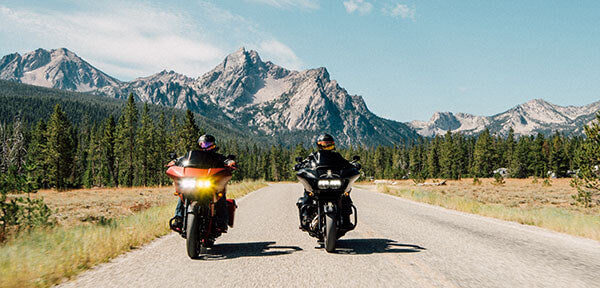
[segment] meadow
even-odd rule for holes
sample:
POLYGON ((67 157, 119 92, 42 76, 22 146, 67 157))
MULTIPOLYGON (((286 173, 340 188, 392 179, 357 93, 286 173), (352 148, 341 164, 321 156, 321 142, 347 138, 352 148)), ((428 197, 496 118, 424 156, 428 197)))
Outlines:
MULTIPOLYGON (((479 183, 471 178, 445 181, 445 185, 436 186, 430 185, 418 186, 410 180, 389 181, 383 184, 363 183, 359 186, 412 200, 456 210, 540 227, 577 236, 600 240, 600 206, 586 208, 578 205, 571 196, 576 194, 576 189, 570 186, 571 179, 566 178, 554 179, 505 179, 505 183, 500 184, 494 179, 479 179, 479 183)), ((444 180, 430 179, 425 183, 440 183, 444 180)))

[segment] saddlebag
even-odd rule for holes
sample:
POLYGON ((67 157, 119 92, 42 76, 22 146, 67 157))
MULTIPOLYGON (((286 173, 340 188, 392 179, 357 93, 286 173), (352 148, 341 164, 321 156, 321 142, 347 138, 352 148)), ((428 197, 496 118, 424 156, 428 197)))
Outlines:
POLYGON ((227 205, 229 216, 228 226, 231 227, 233 227, 234 221, 235 211, 237 207, 237 205, 234 199, 227 199, 227 205))

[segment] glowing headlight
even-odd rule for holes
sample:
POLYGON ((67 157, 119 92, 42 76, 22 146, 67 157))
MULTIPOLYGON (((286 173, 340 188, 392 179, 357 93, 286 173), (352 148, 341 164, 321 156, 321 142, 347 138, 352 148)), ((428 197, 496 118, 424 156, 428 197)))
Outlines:
POLYGON ((207 188, 211 187, 212 183, 208 180, 198 180, 197 183, 197 187, 200 188, 207 188))
POLYGON ((335 180, 330 180, 329 183, 331 189, 339 189, 342 185, 342 181, 338 179, 333 179, 335 180))
POLYGON ((319 180, 318 183, 318 188, 321 189, 328 189, 329 187, 329 180, 319 180))
POLYGON ((182 179, 179 183, 179 184, 182 189, 192 189, 196 187, 196 180, 194 179, 182 179))
POLYGON ((334 179, 332 180, 319 180, 317 184, 319 189, 337 189, 341 188, 342 184, 342 181, 339 179, 334 179))

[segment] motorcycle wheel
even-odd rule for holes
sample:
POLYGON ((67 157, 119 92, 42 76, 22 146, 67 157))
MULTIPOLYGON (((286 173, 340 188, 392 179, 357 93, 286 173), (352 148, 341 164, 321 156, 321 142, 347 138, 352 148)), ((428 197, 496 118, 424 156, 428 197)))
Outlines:
POLYGON ((199 255, 200 237, 198 231, 200 219, 194 215, 195 211, 194 213, 188 213, 187 218, 187 230, 186 245, 188 256, 192 259, 197 259, 199 255))
POLYGON ((334 252, 335 250, 335 246, 337 238, 337 224, 335 219, 335 215, 330 214, 326 214, 325 237, 325 250, 330 253, 334 252))

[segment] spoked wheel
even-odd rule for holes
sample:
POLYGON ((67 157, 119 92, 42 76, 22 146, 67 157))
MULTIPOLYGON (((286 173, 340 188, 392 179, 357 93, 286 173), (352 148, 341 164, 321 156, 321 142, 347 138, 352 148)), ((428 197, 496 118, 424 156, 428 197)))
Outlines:
POLYGON ((337 238, 337 224, 335 219, 335 215, 332 213, 328 213, 330 214, 326 214, 325 233, 324 238, 325 246, 325 250, 330 253, 334 252, 335 250, 335 246, 337 238))
POLYGON ((187 214, 187 230, 186 245, 188 256, 192 259, 197 259, 201 251, 200 250, 201 242, 199 230, 200 222, 200 217, 196 217, 195 213, 198 213, 195 208, 194 211, 187 214))

